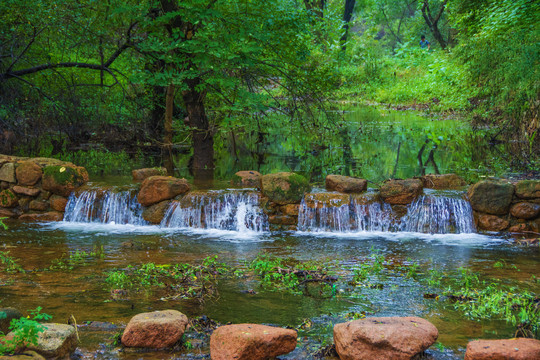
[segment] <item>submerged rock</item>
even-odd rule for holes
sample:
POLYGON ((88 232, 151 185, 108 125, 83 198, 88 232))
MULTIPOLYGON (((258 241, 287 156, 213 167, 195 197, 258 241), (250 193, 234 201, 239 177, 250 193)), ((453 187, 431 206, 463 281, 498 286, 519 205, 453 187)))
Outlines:
POLYGON ((439 189, 439 190, 452 189, 458 189, 468 184, 465 180, 459 176, 455 174, 428 174, 421 177, 424 188, 439 189))
POLYGON ((20 220, 29 221, 62 221, 64 216, 64 214, 60 212, 52 211, 50 212, 42 213, 38 213, 24 214, 19 217, 20 220))
POLYGON ((418 179, 407 179, 403 180, 389 180, 383 184, 380 190, 380 195, 386 203, 393 205, 406 205, 410 203, 416 199, 422 192, 423 188, 422 181, 418 179))
POLYGON ((245 187, 260 187, 261 177, 262 176, 259 172, 255 171, 240 171, 236 172, 231 181, 232 185, 240 186, 245 187))
POLYGON ((153 205, 152 205, 144 210, 142 214, 143 219, 153 224, 159 224, 162 220, 165 214, 171 203, 171 200, 166 200, 153 205))
POLYGON ((70 195, 71 192, 85 184, 88 180, 88 174, 85 168, 72 165, 53 165, 45 167, 43 174, 42 183, 43 189, 49 191, 54 194, 66 197, 70 195))
POLYGON ((155 204, 164 200, 168 200, 172 199, 178 195, 186 193, 190 190, 190 186, 186 179, 181 179, 165 176, 151 176, 143 181, 138 197, 139 203, 144 206, 149 206, 155 204))
POLYGON ((167 174, 167 170, 163 167, 155 167, 153 168, 147 168, 137 169, 132 171, 132 176, 134 181, 139 181, 139 182, 143 181, 147 178, 153 176, 166 176, 167 174))
POLYGON ((264 196, 268 197, 269 200, 280 205, 299 203, 305 193, 309 192, 311 188, 306 178, 298 174, 290 172, 282 172, 278 173, 261 176, 261 190, 264 196))
POLYGON ((295 349, 297 342, 297 332, 293 330, 257 324, 237 324, 218 327, 211 336, 210 341, 210 354, 212 360, 228 360, 232 359, 241 360, 264 360, 288 353, 295 349))
POLYGON ((168 348, 180 341, 188 324, 188 318, 180 312, 175 310, 166 310, 137 314, 129 322, 122 336, 122 344, 127 347, 150 348, 155 349, 168 348))
POLYGON ((484 180, 472 185, 469 189, 467 195, 473 209, 480 212, 495 215, 502 215, 508 213, 514 192, 514 186, 507 182, 499 180, 484 180))
POLYGON ((521 338, 516 338, 514 339, 490 340, 478 340, 469 342, 466 349, 465 360, 527 360, 540 359, 540 341, 535 339, 521 338))
POLYGON ((511 215, 517 218, 524 219, 532 219, 537 217, 540 213, 540 204, 536 204, 532 203, 523 202, 513 205, 510 210, 511 215))
POLYGON ((325 181, 326 189, 329 191, 336 191, 344 193, 358 193, 366 191, 367 187, 367 180, 353 177, 337 175, 327 175, 325 181))
POLYGON ((334 341, 341 360, 379 359, 406 360, 425 350, 435 342, 438 336, 438 329, 427 320, 417 317, 374 317, 334 325, 334 341))
POLYGON ((78 344, 78 340, 75 328, 71 325, 52 323, 40 324, 44 327, 44 331, 39 333, 37 343, 38 345, 28 344, 25 349, 34 351, 48 359, 65 359, 76 350, 78 344))
POLYGON ((516 191, 516 196, 520 198, 527 199, 531 199, 540 198, 540 180, 522 180, 517 183, 515 187, 516 191))
POLYGON ((19 185, 32 186, 36 184, 41 180, 43 173, 42 169, 39 165, 32 161, 25 161, 20 163, 16 169, 16 175, 17 181, 19 185))
POLYGON ((330 193, 310 193, 305 195, 304 200, 307 207, 312 208, 319 208, 340 207, 344 205, 349 205, 351 200, 349 195, 344 194, 330 193))

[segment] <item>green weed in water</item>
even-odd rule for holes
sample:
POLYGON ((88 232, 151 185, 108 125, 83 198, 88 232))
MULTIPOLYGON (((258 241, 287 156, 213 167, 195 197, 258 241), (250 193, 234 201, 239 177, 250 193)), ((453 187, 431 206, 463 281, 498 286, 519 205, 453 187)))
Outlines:
MULTIPOLYGON (((14 334, 13 338, 5 340, 5 335, 0 335, 0 355, 11 354, 13 353, 24 344, 28 344, 37 345, 38 338, 39 334, 45 330, 43 326, 38 321, 48 321, 53 317, 47 314, 41 313, 42 308, 40 306, 35 309, 30 311, 32 318, 29 316, 11 320, 9 330, 14 334)), ((7 314, 4 312, 0 312, 0 319, 5 318, 7 314)))
POLYGON ((20 266, 14 258, 10 256, 9 255, 9 251, 0 251, 0 261, 3 266, 5 272, 11 273, 20 272, 24 272, 24 270, 21 265, 20 266))

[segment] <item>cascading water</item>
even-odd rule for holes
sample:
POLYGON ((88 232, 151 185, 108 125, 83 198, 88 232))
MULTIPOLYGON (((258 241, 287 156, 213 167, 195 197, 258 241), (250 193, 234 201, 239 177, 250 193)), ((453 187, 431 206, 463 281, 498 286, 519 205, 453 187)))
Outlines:
POLYGON ((85 191, 77 195, 73 194, 70 197, 65 211, 64 222, 79 223, 121 224, 140 225, 144 225, 148 224, 142 217, 142 208, 137 199, 136 195, 130 191, 115 192, 107 191, 85 191))
POLYGON ((303 198, 299 210, 298 231, 321 232, 357 232, 366 231, 395 232, 399 231, 437 234, 458 233, 471 233, 475 232, 471 206, 467 201, 453 197, 433 195, 422 196, 408 206, 406 215, 400 218, 389 204, 373 200, 352 198, 347 203, 340 195, 340 201, 317 201, 313 195, 308 195, 309 199, 303 198))
POLYGON ((187 195, 180 201, 173 202, 165 214, 160 226, 168 228, 193 228, 227 230, 243 232, 249 231, 258 232, 263 232, 268 230, 268 222, 266 216, 259 205, 259 197, 257 193, 250 191, 209 191, 202 193, 193 192, 187 195))

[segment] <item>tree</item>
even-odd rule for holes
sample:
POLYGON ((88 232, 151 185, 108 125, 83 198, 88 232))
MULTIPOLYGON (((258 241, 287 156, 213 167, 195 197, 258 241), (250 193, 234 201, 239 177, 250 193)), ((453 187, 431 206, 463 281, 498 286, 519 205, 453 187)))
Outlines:
POLYGON ((439 28, 439 22, 444 12, 446 6, 447 0, 443 0, 440 5, 440 8, 435 16, 432 15, 430 7, 429 0, 424 0, 422 6, 421 10, 425 21, 433 35, 440 45, 442 49, 445 49, 447 45, 447 41, 443 37, 439 28))
POLYGON ((344 32, 340 40, 342 43, 342 47, 343 51, 345 51, 349 28, 349 24, 351 20, 356 0, 346 0, 345 3, 343 18, 344 23, 343 28, 344 28, 344 32))

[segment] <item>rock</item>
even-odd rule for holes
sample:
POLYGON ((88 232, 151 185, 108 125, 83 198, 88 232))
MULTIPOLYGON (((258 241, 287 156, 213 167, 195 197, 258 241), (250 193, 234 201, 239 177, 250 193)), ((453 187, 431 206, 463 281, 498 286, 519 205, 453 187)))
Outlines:
POLYGON ((298 174, 289 172, 281 172, 278 173, 261 176, 261 190, 264 196, 268 197, 271 201, 281 205, 299 203, 305 193, 309 192, 311 188, 306 178, 298 174))
POLYGON ((472 185, 469 189, 467 195, 473 209, 480 212, 496 215, 503 215, 508 213, 514 192, 514 186, 508 182, 497 180, 484 180, 472 185))
POLYGON ((238 324, 218 327, 212 334, 210 340, 210 354, 212 360, 264 360, 288 353, 295 349, 297 342, 297 332, 293 330, 256 324, 238 324))
POLYGON ((0 181, 4 181, 10 183, 15 183, 16 181, 15 168, 15 164, 10 162, 6 163, 4 163, 0 168, 0 181))
POLYGON ((10 323, 12 319, 18 319, 22 317, 22 313, 18 310, 14 308, 10 307, 6 308, 0 308, 0 314, 4 314, 5 316, 0 317, 0 333, 7 334, 9 333, 9 329, 10 323))
POLYGON ((54 194, 66 197, 69 196, 72 191, 85 184, 88 180, 88 174, 85 168, 72 165, 51 165, 46 167, 45 167, 42 180, 42 185, 43 189, 51 192, 54 194))
POLYGON ((469 342, 466 349, 465 360, 527 360, 540 359, 540 341, 535 339, 523 338, 516 338, 514 339, 490 340, 478 340, 469 342))
POLYGON ((422 181, 418 179, 408 179, 404 180, 389 180, 383 184, 380 190, 380 195, 386 203, 394 205, 406 205, 410 203, 418 197, 422 192, 423 188, 422 181))
POLYGON ((12 355, 0 356, 0 360, 45 360, 45 358, 39 354, 34 351, 25 351, 21 353, 14 355, 12 355))
POLYGON ((0 206, 6 208, 12 208, 17 206, 18 204, 18 198, 15 194, 14 192, 9 189, 7 189, 0 192, 0 206))
POLYGON ((0 207, 0 217, 17 217, 17 214, 10 210, 0 207))
POLYGON ((540 198, 540 180, 522 180, 517 183, 515 189, 516 187, 516 196, 520 198, 527 199, 531 199, 540 198))
POLYGON ((132 171, 132 176, 134 181, 143 181, 147 178, 153 176, 166 176, 167 174, 167 170, 163 167, 156 167, 154 168, 147 168, 137 169, 132 171))
POLYGON ((49 203, 45 201, 37 200, 32 200, 29 204, 29 208, 30 210, 45 211, 49 208, 49 203))
POLYGON ((175 196, 186 193, 190 190, 190 186, 187 181, 188 180, 164 176, 153 176, 144 180, 142 184, 141 189, 138 195, 138 201, 144 206, 149 206, 165 200, 173 199, 175 196))
POLYGON ((19 185, 32 186, 38 183, 42 176, 43 172, 40 166, 35 163, 31 161, 25 161, 20 163, 16 169, 16 178, 19 185))
POLYGON ((480 214, 478 217, 478 224, 479 228, 484 230, 491 231, 502 231, 509 227, 509 222, 506 220, 494 215, 484 214, 480 214))
POLYGON ((424 188, 439 189, 439 190, 450 189, 458 189, 468 184, 465 180, 459 176, 455 174, 428 174, 421 177, 424 188))
POLYGON ((340 207, 344 205, 349 205, 350 201, 350 197, 349 195, 333 193, 310 193, 305 195, 304 200, 307 207, 311 208, 336 207, 340 207))
POLYGON ((155 349, 168 348, 180 341, 188 324, 188 318, 180 312, 175 310, 166 310, 139 314, 133 317, 129 322, 122 336, 122 344, 127 347, 150 348, 155 349))
POLYGON ((425 350, 435 342, 438 336, 438 329, 428 321, 418 317, 374 317, 334 325, 334 344, 341 360, 380 359, 390 359, 395 360, 408 359, 425 350))
POLYGON ((64 212, 68 202, 68 199, 64 197, 56 195, 52 195, 49 200, 50 205, 53 210, 61 212, 64 212))
POLYGON ((511 215, 517 218, 524 219, 532 219, 537 217, 540 213, 540 204, 536 204, 524 202, 513 205, 510 210, 511 215))
POLYGON ((145 220, 153 224, 159 224, 163 218, 170 205, 171 201, 170 200, 166 200, 150 206, 143 211, 142 216, 145 220))
POLYGON ((48 191, 42 190, 41 191, 39 198, 44 200, 48 200, 52 194, 48 191))
POLYGON ((14 186, 12 189, 15 193, 28 196, 33 197, 37 196, 40 192, 41 190, 38 188, 30 188, 17 185, 18 186, 14 186))
POLYGON ((292 216, 284 215, 270 215, 268 219, 269 224, 284 225, 296 225, 297 223, 297 218, 292 216))
POLYGON ((366 191, 367 187, 367 180, 353 177, 337 175, 328 175, 325 182, 326 184, 326 189, 329 191, 336 191, 344 193, 358 193, 366 191))
POLYGON ((29 350, 34 351, 48 359, 60 359, 69 358, 69 355, 77 349, 78 340, 75 328, 73 326, 65 324, 49 323, 41 324, 45 330, 38 335, 37 345, 29 344, 26 345, 26 349, 29 350))
POLYGON ((42 213, 24 214, 19 217, 20 220, 29 221, 62 221, 63 219, 64 214, 60 212, 51 211, 51 212, 42 213))
POLYGON ((511 226, 512 227, 508 228, 508 232, 514 233, 518 233, 530 231, 531 230, 529 224, 521 223, 522 224, 518 224, 511 226))
POLYGON ((292 216, 298 216, 299 214, 299 204, 288 204, 280 207, 280 210, 283 215, 292 216))
POLYGON ((259 172, 255 171, 240 171, 236 172, 231 181, 232 185, 246 187, 251 187, 256 188, 260 187, 261 176, 262 176, 259 172))
POLYGON ((0 181, 0 188, 1 190, 8 189, 10 187, 10 183, 9 183, 5 181, 0 181))

